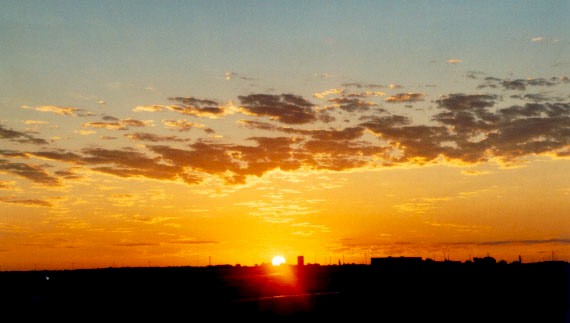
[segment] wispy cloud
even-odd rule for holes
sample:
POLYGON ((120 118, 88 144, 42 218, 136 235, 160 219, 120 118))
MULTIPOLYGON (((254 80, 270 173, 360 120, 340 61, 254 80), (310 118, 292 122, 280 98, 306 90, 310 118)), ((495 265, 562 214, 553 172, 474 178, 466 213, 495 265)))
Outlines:
POLYGON ((78 108, 72 107, 63 107, 47 105, 45 106, 40 106, 34 107, 22 106, 22 108, 27 109, 32 109, 41 112, 52 113, 60 115, 71 116, 77 116, 78 114, 79 113, 85 111, 83 110, 78 108))
POLYGON ((390 103, 406 103, 422 101, 424 100, 425 95, 426 94, 409 92, 410 93, 400 93, 390 96, 384 100, 387 102, 390 103))
POLYGON ((12 162, 4 159, 0 159, 0 172, 5 172, 10 173, 23 178, 33 181, 33 182, 50 186, 56 186, 60 184, 60 182, 57 178, 52 176, 44 170, 41 166, 37 165, 32 165, 24 163, 16 162, 12 162))
POLYGON ((0 139, 5 139, 16 142, 23 143, 35 144, 44 145, 48 143, 46 140, 39 138, 33 136, 26 133, 5 128, 4 126, 0 124, 0 139))
POLYGON ((210 240, 201 240, 190 238, 182 238, 180 239, 168 241, 170 242, 168 243, 181 244, 195 245, 208 244, 215 244, 219 243, 218 241, 210 240))
POLYGON ((0 197, 0 202, 14 204, 25 206, 34 207, 50 207, 53 205, 49 201, 37 199, 22 199, 11 197, 0 197))

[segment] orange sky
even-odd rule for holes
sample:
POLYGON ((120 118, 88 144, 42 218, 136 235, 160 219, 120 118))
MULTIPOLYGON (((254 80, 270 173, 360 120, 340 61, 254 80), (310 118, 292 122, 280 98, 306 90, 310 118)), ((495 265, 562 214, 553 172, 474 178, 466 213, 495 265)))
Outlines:
POLYGON ((467 6, 434 4, 418 11, 412 3, 383 7, 376 3, 357 8, 342 4, 288 6, 271 2, 254 7, 230 2, 219 6, 165 3, 163 8, 146 2, 79 6, 48 1, 37 6, 12 1, 0 16, 4 31, 0 75, 3 87, 0 108, 0 270, 60 269, 120 266, 160 266, 269 263, 274 255, 283 255, 290 264, 301 254, 307 263, 367 263, 372 256, 420 256, 425 258, 463 260, 488 254, 498 259, 532 261, 552 259, 570 260, 570 80, 567 21, 540 18, 558 16, 567 3, 538 8, 501 4, 493 11, 475 3, 467 6))

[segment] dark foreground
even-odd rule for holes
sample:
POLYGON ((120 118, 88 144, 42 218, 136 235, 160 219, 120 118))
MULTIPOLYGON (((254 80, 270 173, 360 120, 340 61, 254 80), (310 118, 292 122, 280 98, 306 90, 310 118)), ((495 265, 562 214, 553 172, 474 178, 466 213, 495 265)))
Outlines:
POLYGON ((0 308, 3 318, 13 317, 12 321, 42 320, 71 321, 127 321, 144 320, 193 322, 230 320, 235 321, 294 321, 413 322, 570 322, 570 264, 563 262, 549 262, 530 264, 486 264, 434 262, 411 266, 369 266, 359 265, 325 266, 239 267, 223 266, 209 267, 127 268, 61 271, 0 272, 0 308))

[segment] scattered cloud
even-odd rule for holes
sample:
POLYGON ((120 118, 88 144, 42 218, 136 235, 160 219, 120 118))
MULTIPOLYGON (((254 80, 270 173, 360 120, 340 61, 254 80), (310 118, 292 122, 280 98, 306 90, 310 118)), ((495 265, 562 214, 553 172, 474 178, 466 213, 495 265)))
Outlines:
POLYGON ((13 181, 0 181, 0 190, 13 190, 15 187, 15 182, 13 181))
POLYGON ((399 93, 391 96, 385 99, 386 102, 391 103, 406 103, 422 101, 424 100, 425 94, 419 93, 414 93, 411 92, 407 93, 399 93))
MULTIPOLYGON (((129 118, 110 122, 89 122, 81 124, 83 127, 103 129, 110 130, 127 130, 131 127, 144 127, 152 125, 153 121, 151 120, 143 121, 129 118)), ((113 117, 104 117, 104 119, 109 120, 117 120, 113 117)))
MULTIPOLYGON (((450 161, 470 165, 490 161, 513 165, 528 156, 541 155, 567 158, 570 154, 570 103, 567 96, 552 92, 498 94, 497 89, 507 92, 535 87, 555 87, 570 83, 568 77, 509 79, 486 77, 481 72, 472 72, 473 77, 483 84, 473 93, 448 93, 430 102, 421 117, 407 110, 398 115, 397 109, 387 110, 379 105, 390 103, 413 103, 425 100, 426 94, 416 92, 398 93, 379 99, 385 93, 373 90, 383 85, 352 82, 342 84, 343 88, 333 88, 313 94, 315 98, 325 100, 325 105, 320 106, 297 94, 253 94, 238 96, 239 106, 232 103, 221 105, 220 101, 190 97, 173 97, 174 105, 137 106, 133 112, 174 112, 195 117, 219 118, 241 112, 245 117, 234 122, 234 117, 210 121, 213 126, 230 127, 235 122, 244 129, 237 138, 232 131, 218 133, 208 126, 182 118, 161 120, 163 128, 153 132, 153 122, 125 117, 120 119, 109 115, 101 116, 102 120, 81 123, 85 130, 76 130, 81 134, 92 134, 94 129, 114 130, 145 129, 124 134, 131 142, 107 136, 100 139, 116 140, 114 148, 103 148, 92 145, 69 151, 45 148, 50 143, 24 132, 0 126, 0 138, 17 143, 42 143, 43 151, 0 150, 0 171, 47 185, 58 185, 60 181, 77 178, 76 167, 127 178, 142 178, 184 182, 190 184, 200 183, 209 176, 218 177, 228 184, 244 184, 249 178, 262 176, 270 171, 319 170, 343 171, 359 168, 390 167, 409 164, 420 165, 450 161), (16 158, 25 159, 31 156, 66 163, 69 169, 56 168, 49 174, 47 166, 12 160, 16 158), (206 132, 189 137, 161 133, 164 128, 181 132, 195 128, 206 132), (478 92, 485 87, 490 93, 478 92)), ((411 204, 401 204, 401 209, 421 209, 427 201, 416 201, 411 204)), ((464 176, 484 175, 483 171, 463 170, 464 176)), ((402 86, 391 84, 387 88, 396 89, 402 86)), ((79 113, 75 110, 61 113, 79 113)))
POLYGON ((130 134, 125 134, 126 137, 132 140, 137 141, 161 142, 185 142, 190 140, 188 139, 183 139, 176 136, 163 136, 150 133, 132 133, 130 134))
POLYGON ((314 105, 300 96, 289 94, 274 95, 268 94, 253 94, 245 96, 238 97, 242 105, 241 108, 244 113, 256 116, 266 116, 273 120, 288 124, 302 124, 314 122, 318 120, 314 105))
POLYGON ((551 87, 562 83, 566 83, 567 77, 553 77, 549 79, 541 78, 515 79, 514 80, 508 79, 502 79, 494 77, 486 77, 483 83, 478 86, 479 89, 488 88, 496 88, 501 87, 506 90, 510 90, 525 91, 528 86, 536 86, 551 87))
POLYGON ((27 125, 39 125, 48 124, 50 123, 46 121, 36 120, 24 120, 23 123, 27 125))
POLYGON ((168 110, 174 111, 182 114, 195 116, 198 117, 204 117, 216 119, 229 114, 231 114, 234 112, 228 107, 224 106, 213 100, 207 99, 200 99, 192 97, 173 97, 168 99, 179 103, 181 105, 168 106, 168 110))
POLYGON ((461 174, 469 176, 477 176, 489 174, 491 173, 488 171, 472 170, 466 169, 461 171, 461 174))
POLYGON ((49 144, 46 140, 32 136, 26 133, 5 128, 4 126, 0 124, 0 139, 5 139, 16 142, 21 143, 25 143, 42 145, 49 144))
POLYGON ((13 174, 19 177, 25 178, 39 184, 50 186, 56 186, 60 184, 59 180, 48 173, 39 165, 30 165, 25 163, 13 162, 4 159, 0 159, 0 173, 4 172, 13 174))
POLYGON ((0 202, 4 203, 15 204, 24 206, 35 207, 50 207, 53 205, 49 202, 44 200, 34 199, 20 199, 9 197, 0 197, 0 202))
POLYGON ((90 130, 75 130, 74 132, 81 135, 88 136, 86 135, 91 135, 97 133, 96 131, 90 130))
POLYGON ((449 59, 448 58, 447 63, 451 64, 455 64, 453 65, 461 63, 463 61, 460 59, 449 59))
POLYGON ((542 42, 544 39, 544 37, 539 36, 531 38, 531 42, 542 42))
POLYGON ((196 128, 204 130, 207 132, 213 132, 213 130, 209 128, 202 124, 191 122, 187 120, 183 119, 178 119, 180 120, 162 120, 162 122, 165 127, 177 130, 181 132, 186 131, 188 131, 193 128, 196 128))
POLYGON ((22 106, 22 108, 27 109, 32 109, 41 112, 54 113, 54 114, 70 116, 77 116, 79 112, 83 111, 84 110, 78 108, 72 107, 64 107, 52 106, 46 105, 48 106, 38 106, 34 108, 33 108, 26 106, 22 106))
POLYGON ((225 80, 227 80, 229 81, 237 78, 238 79, 249 81, 252 81, 256 79, 251 77, 250 77, 230 71, 231 72, 225 72, 224 75, 225 80))
POLYGON ((371 102, 364 101, 357 98, 352 98, 343 97, 330 99, 328 101, 333 104, 332 107, 338 108, 344 111, 349 112, 363 112, 367 111, 372 107, 377 106, 378 104, 371 102))
POLYGON ((352 82, 350 83, 343 83, 342 86, 345 87, 353 87, 357 88, 378 89, 384 88, 387 86, 376 84, 364 83, 352 82))
POLYGON ((198 244, 215 244, 219 243, 218 241, 210 240, 199 240, 191 238, 184 238, 180 239, 174 240, 169 241, 169 243, 182 244, 191 244, 189 245, 198 244))
POLYGON ((339 95, 343 94, 344 90, 345 89, 339 88, 335 88, 337 89, 330 89, 325 91, 319 92, 313 94, 313 97, 321 99, 323 99, 327 96, 332 95, 339 95))

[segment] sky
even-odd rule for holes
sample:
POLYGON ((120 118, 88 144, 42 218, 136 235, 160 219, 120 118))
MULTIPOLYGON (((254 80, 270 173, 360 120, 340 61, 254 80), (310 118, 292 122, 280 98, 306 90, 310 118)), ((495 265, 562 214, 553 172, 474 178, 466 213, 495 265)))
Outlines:
POLYGON ((135 266, 201 266, 221 264, 253 265, 271 262, 272 256, 283 255, 289 264, 302 254, 306 263, 369 263, 370 257, 406 256, 463 261, 488 255, 507 261, 570 260, 570 6, 567 1, 34 1, 3 1, 0 17, 0 270, 65 269, 135 266))

